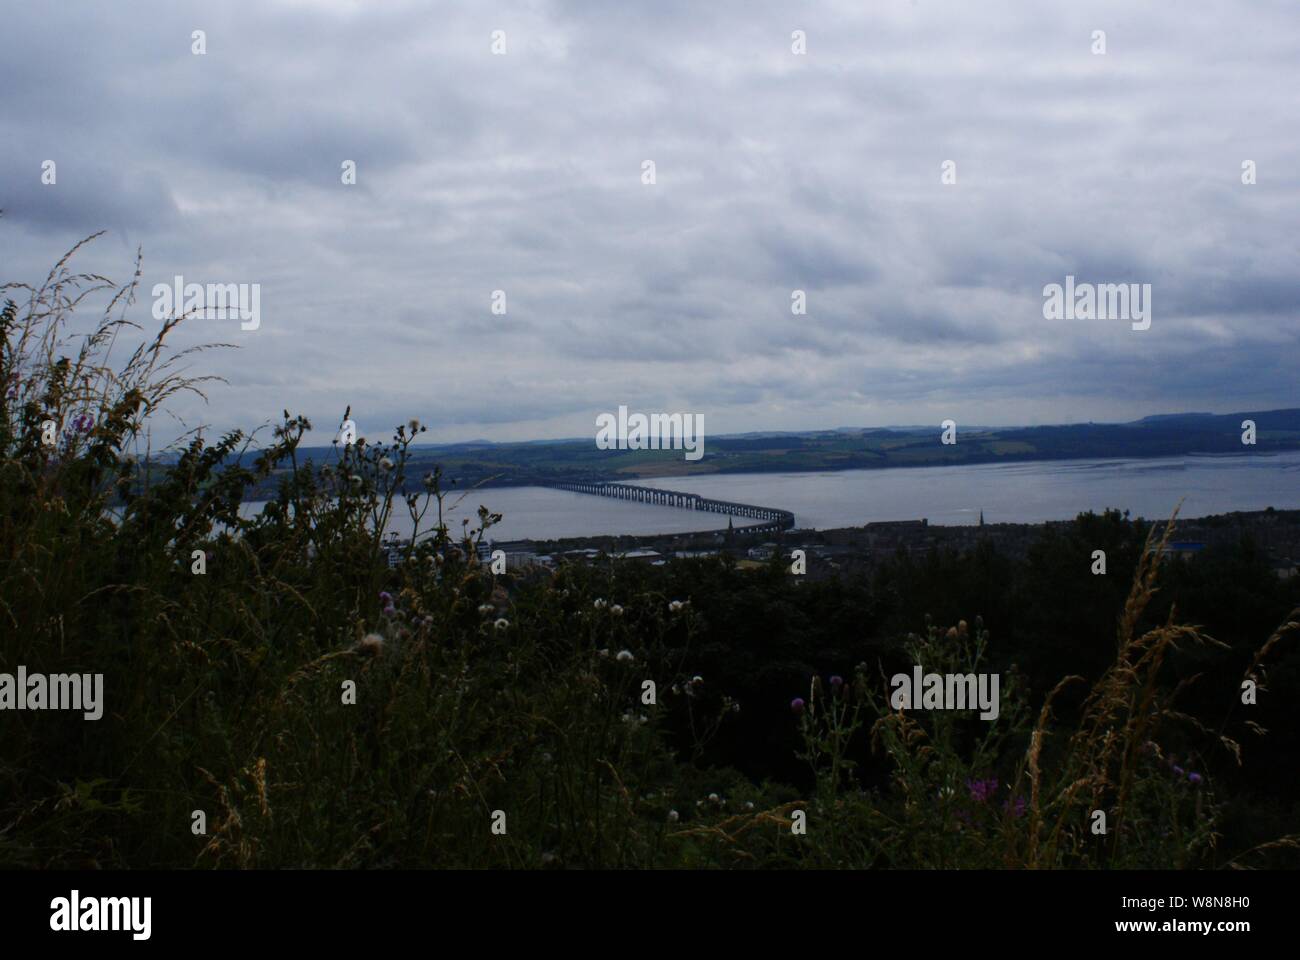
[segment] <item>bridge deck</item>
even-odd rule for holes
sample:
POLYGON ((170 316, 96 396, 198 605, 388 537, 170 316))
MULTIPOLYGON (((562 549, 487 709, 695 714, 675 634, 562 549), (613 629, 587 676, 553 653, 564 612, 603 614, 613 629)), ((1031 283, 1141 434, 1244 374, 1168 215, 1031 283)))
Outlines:
POLYGON ((713 499, 690 493, 613 481, 565 481, 548 484, 554 488, 613 498, 751 518, 758 522, 739 528, 748 532, 777 531, 794 527, 795 517, 791 511, 736 502, 713 499))

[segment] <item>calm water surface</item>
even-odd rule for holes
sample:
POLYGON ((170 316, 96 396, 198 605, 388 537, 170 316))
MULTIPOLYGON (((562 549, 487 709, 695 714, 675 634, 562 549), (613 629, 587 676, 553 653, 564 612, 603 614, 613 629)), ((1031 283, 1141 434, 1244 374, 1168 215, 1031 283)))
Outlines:
MULTIPOLYGON (((987 523, 1070 519, 1082 511, 1116 508, 1149 518, 1166 518, 1180 499, 1184 499, 1181 516, 1190 517, 1265 508, 1300 509, 1300 451, 1285 454, 1128 460, 1122 459, 1082 460, 782 474, 733 474, 637 481, 642 484, 794 511, 799 527, 825 529, 885 520, 927 519, 936 525, 976 524, 982 509, 987 523)), ((726 516, 661 506, 640 504, 536 487, 478 489, 463 499, 452 514, 453 532, 466 517, 476 526, 476 509, 482 503, 505 518, 490 534, 497 540, 537 539, 618 534, 646 535, 725 528, 726 516)), ((410 535, 410 519, 399 515, 391 527, 403 536, 410 535)))

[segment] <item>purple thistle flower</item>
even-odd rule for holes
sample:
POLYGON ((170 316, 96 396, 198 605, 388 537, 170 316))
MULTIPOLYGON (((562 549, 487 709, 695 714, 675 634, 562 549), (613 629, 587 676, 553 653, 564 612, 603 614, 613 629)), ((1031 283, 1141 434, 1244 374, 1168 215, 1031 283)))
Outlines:
POLYGON ((1172 767, 1173 772, 1179 777, 1182 777, 1185 773, 1184 769, 1180 766, 1174 764, 1172 767))
POLYGON ((802 698, 794 698, 790 704, 792 712, 796 715, 800 715, 804 712, 805 702, 802 698))
POLYGON ((388 603, 383 609, 383 613, 387 616, 391 617, 396 615, 397 611, 395 607, 392 603, 388 603))
POLYGON ((999 782, 995 779, 967 781, 967 785, 970 792, 971 798, 978 802, 983 803, 987 802, 993 795, 997 788, 999 782))
POLYGON ((838 675, 834 675, 830 677, 830 684, 837 692, 843 685, 844 681, 842 677, 838 675))
POLYGON ((378 598, 386 604, 391 605, 392 601, 391 594, 386 591, 381 591, 378 598))
POLYGON ((1012 800, 1005 802, 1003 807, 1004 811, 1009 812, 1012 817, 1017 819, 1024 815, 1026 804, 1024 796, 1017 796, 1012 800))
POLYGON ((1188 781, 1194 785, 1199 785, 1202 783, 1203 779, 1202 775, 1194 771, 1187 774, 1188 781))

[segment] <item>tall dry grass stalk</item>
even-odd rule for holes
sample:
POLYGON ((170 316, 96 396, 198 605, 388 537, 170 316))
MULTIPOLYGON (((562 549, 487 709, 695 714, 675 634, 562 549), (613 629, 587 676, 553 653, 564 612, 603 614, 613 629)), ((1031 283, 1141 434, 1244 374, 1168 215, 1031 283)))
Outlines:
POLYGON ((188 375, 182 364, 189 358, 212 349, 234 347, 227 343, 206 343, 176 351, 168 349, 167 338, 186 317, 181 315, 165 320, 152 338, 144 338, 121 363, 112 357, 122 331, 144 329, 125 315, 136 300, 143 256, 137 251, 132 280, 120 286, 102 275, 72 271, 70 261, 81 249, 103 235, 102 231, 75 243, 58 261, 39 285, 17 282, 0 283, 0 295, 26 294, 4 339, 3 370, 10 416, 32 411, 65 425, 71 414, 85 412, 93 415, 98 439, 109 439, 116 425, 119 440, 135 434, 150 416, 163 411, 167 400, 182 392, 192 392, 206 400, 203 384, 224 379, 213 375, 188 375), (106 294, 108 299, 97 322, 86 333, 71 333, 68 323, 76 310, 93 297, 106 294), (72 351, 74 339, 81 343, 72 351))

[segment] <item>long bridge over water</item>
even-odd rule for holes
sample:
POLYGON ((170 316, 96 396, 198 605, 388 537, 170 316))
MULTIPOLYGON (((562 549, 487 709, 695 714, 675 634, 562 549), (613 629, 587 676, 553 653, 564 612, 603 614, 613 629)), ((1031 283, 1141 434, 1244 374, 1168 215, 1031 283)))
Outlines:
POLYGON ((708 498, 695 494, 612 481, 564 481, 548 484, 553 488, 632 501, 752 518, 758 522, 738 528, 748 533, 777 532, 792 528, 796 522, 792 511, 708 498))

